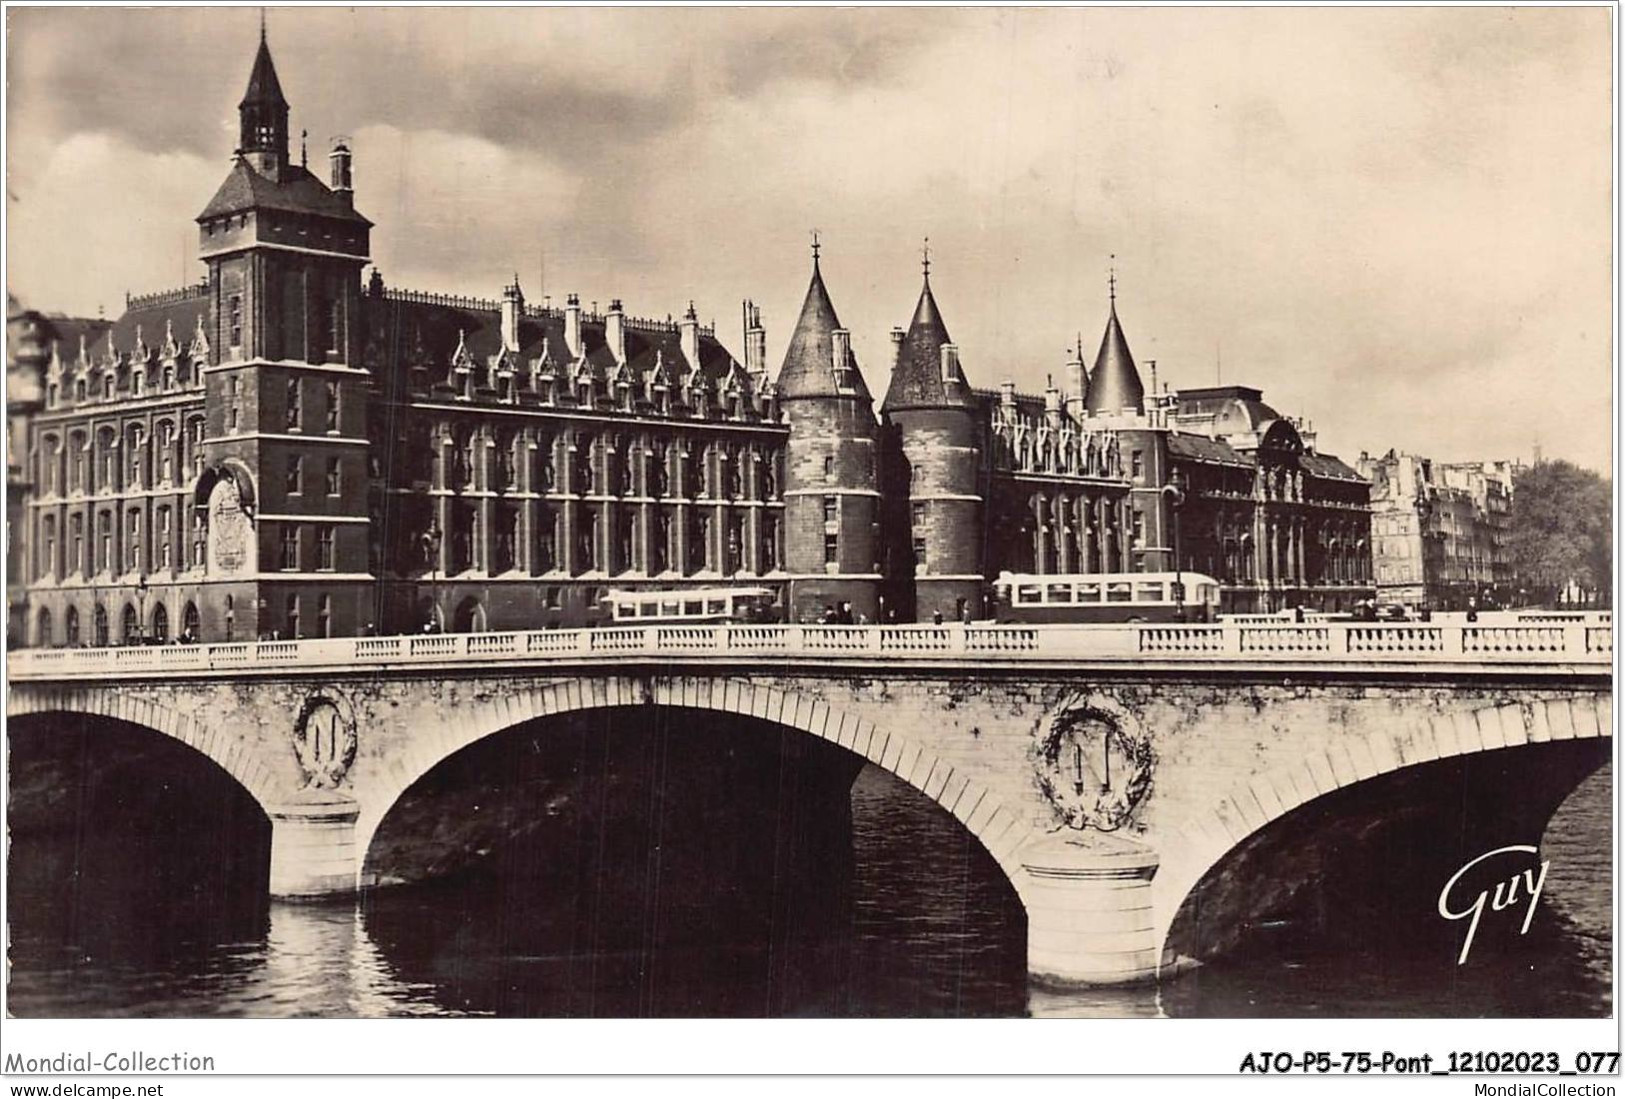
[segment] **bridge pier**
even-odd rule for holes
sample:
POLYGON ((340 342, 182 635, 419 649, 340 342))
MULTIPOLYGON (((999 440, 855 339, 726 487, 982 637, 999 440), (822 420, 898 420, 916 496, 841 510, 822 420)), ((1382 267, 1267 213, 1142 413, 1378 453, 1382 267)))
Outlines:
POLYGON ((330 791, 306 791, 298 800, 268 808, 272 829, 269 882, 269 892, 272 897, 294 899, 354 893, 358 886, 358 855, 354 829, 360 806, 350 797, 330 791))
POLYGON ((1118 985, 1154 981, 1158 972, 1159 950, 1150 885, 1160 861, 1155 851, 1141 843, 1097 832, 1051 835, 1028 846, 1019 856, 1030 881, 1023 895, 1028 917, 1028 973, 1037 983, 1060 986, 1118 985))

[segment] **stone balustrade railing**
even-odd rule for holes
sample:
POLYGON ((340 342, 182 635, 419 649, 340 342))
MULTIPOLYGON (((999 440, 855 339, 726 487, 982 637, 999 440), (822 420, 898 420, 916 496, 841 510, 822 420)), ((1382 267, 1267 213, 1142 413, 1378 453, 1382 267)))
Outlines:
POLYGON ((1024 662, 1119 662, 1125 664, 1231 665, 1281 663, 1391 666, 1429 664, 1605 669, 1612 665, 1612 627, 1593 621, 1513 624, 1226 623, 1207 625, 920 625, 916 626, 658 625, 524 632, 505 632, 85 649, 17 650, 8 654, 8 676, 15 680, 98 679, 222 671, 275 674, 281 670, 340 671, 361 667, 458 664, 465 665, 691 658, 699 654, 731 659, 771 658, 773 662, 886 659, 961 662, 974 665, 1019 665, 1024 662))

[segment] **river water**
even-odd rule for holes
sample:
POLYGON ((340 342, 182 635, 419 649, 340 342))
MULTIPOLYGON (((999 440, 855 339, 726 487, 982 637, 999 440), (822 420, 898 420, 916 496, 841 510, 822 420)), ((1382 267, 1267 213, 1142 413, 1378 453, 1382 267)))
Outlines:
MULTIPOLYGON (((541 1016, 1004 1016, 1141 1017, 1168 1016, 1607 1016, 1611 973, 1611 771, 1606 767, 1579 787, 1553 819, 1543 845, 1552 865, 1539 916, 1515 955, 1475 956, 1469 965, 1391 950, 1288 957, 1264 951, 1208 965, 1157 988, 1065 994, 1029 987, 1024 972, 1024 921, 1017 903, 986 856, 954 821, 883 773, 866 768, 852 787, 853 853, 849 910, 834 931, 784 950, 759 943, 678 944, 662 950, 597 951, 525 930, 549 926, 546 897, 506 895, 501 885, 414 886, 378 891, 361 904, 265 904, 248 919, 206 913, 158 940, 131 941, 95 928, 97 913, 77 910, 68 920, 13 921, 8 1011, 19 1016, 285 1016, 504 1015, 541 1016)), ((27 905, 28 875, 13 868, 11 905, 27 905)), ((106 921, 139 919, 140 915, 112 910, 106 921)))

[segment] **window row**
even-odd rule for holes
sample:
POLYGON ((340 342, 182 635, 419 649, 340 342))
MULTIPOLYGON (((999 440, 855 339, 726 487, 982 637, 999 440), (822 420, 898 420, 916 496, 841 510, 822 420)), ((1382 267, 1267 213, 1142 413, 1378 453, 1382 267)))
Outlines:
MULTIPOLYGON (((112 631, 107 607, 98 602, 92 609, 88 623, 82 623, 79 609, 72 605, 63 611, 60 637, 54 615, 50 607, 41 607, 35 616, 34 644, 40 647, 104 647, 115 644, 165 644, 173 638, 169 607, 161 600, 155 600, 150 613, 143 622, 145 599, 125 602, 119 617, 119 630, 116 634, 112 631)), ((187 601, 180 613, 179 630, 173 636, 174 640, 189 641, 199 639, 201 632, 199 612, 195 602, 187 601)))
POLYGON ((204 514, 190 508, 189 539, 184 560, 177 539, 176 509, 165 503, 152 509, 150 558, 144 512, 135 509, 123 512, 122 527, 112 508, 95 511, 92 518, 81 512, 70 513, 60 526, 57 514, 39 516, 37 552, 34 563, 34 578, 105 575, 204 567, 207 533, 204 514))
POLYGON ((189 481, 201 474, 204 462, 204 419, 199 415, 186 420, 184 433, 175 420, 157 420, 150 432, 144 423, 129 424, 121 432, 109 424, 95 429, 70 429, 64 433, 49 432, 39 435, 34 454, 34 480, 39 495, 122 492, 178 483, 177 473, 189 481))
POLYGON ((754 524, 749 514, 736 511, 719 518, 710 511, 693 511, 683 519, 663 509, 642 514, 589 505, 565 508, 539 507, 535 511, 534 529, 528 530, 525 509, 504 504, 488 509, 458 501, 451 506, 449 529, 444 532, 421 516, 407 523, 418 535, 398 542, 393 562, 396 573, 455 575, 471 571, 495 575, 519 570, 536 575, 553 572, 657 575, 673 571, 687 575, 702 572, 762 574, 782 568, 782 523, 777 515, 763 516, 754 524))
POLYGON ((645 496, 654 498, 779 499, 783 476, 783 459, 780 451, 763 452, 753 447, 712 444, 690 447, 662 442, 647 445, 622 439, 588 436, 556 440, 545 435, 533 446, 525 436, 516 434, 491 440, 472 434, 420 447, 403 436, 396 442, 406 468, 406 482, 431 484, 439 488, 490 491, 566 492, 581 495, 645 496))

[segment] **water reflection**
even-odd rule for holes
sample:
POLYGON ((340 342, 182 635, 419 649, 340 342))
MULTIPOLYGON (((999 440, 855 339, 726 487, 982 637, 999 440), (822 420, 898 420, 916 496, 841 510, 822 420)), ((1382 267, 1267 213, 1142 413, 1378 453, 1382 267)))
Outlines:
POLYGON ((1464 968, 1395 951, 1323 958, 1257 949, 1244 961, 1208 965, 1159 989, 1056 991, 1026 985, 1024 916, 990 859, 954 822, 885 775, 866 770, 852 788, 852 890, 844 919, 815 936, 776 940, 745 936, 659 947, 639 939, 631 949, 604 950, 563 934, 574 902, 489 882, 379 892, 364 905, 269 903, 246 928, 204 903, 162 923, 164 939, 113 934, 114 925, 148 919, 146 893, 115 904, 34 908, 24 898, 60 898, 52 883, 13 863, 11 1011, 22 1016, 702 1015, 1151 1017, 1516 1015, 1606 1016, 1610 1011, 1611 776, 1606 769, 1586 782, 1555 819, 1546 843, 1554 860, 1541 915, 1519 954, 1483 955, 1464 968))

